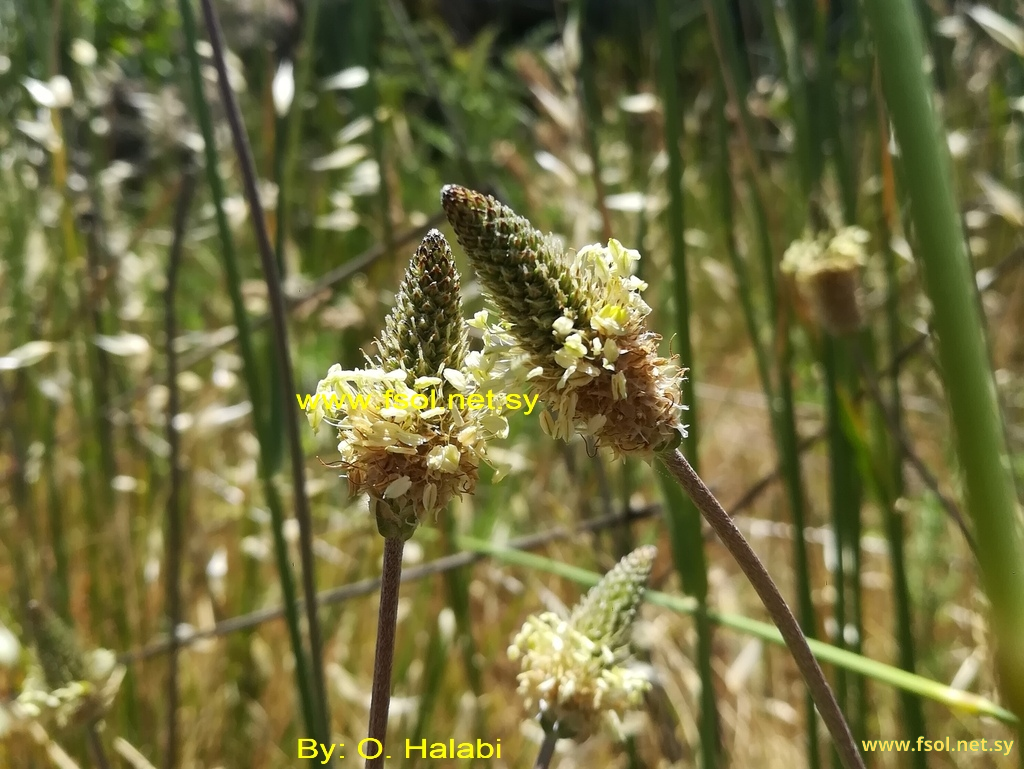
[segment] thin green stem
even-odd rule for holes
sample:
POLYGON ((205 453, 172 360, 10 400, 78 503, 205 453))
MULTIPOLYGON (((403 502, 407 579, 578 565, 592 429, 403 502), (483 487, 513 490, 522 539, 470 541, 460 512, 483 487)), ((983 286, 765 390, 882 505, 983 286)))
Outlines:
POLYGON ((184 546, 181 495, 183 476, 178 429, 174 421, 179 409, 177 352, 175 346, 177 334, 176 303, 181 260, 189 209, 195 188, 195 170, 188 159, 184 173, 175 217, 172 244, 168 258, 167 280, 165 292, 165 353, 167 361, 167 384, 168 392, 166 432, 170 470, 169 489, 166 516, 166 557, 165 607, 170 645, 166 694, 167 722, 164 758, 164 769, 174 769, 178 762, 178 706, 179 698, 178 675, 178 627, 182 622, 181 564, 184 546))
MULTIPOLYGON (((903 441, 901 394, 899 384, 899 366, 891 376, 888 409, 892 422, 888 453, 890 458, 891 496, 882 503, 882 511, 889 548, 890 561, 893 578, 894 607, 900 666, 911 673, 916 672, 916 651, 912 605, 905 554, 905 534, 902 516, 895 503, 904 494, 904 478, 902 457, 898 447, 903 441)), ((884 254, 888 294, 886 305, 887 336, 890 355, 894 358, 900 347, 900 325, 898 307, 898 282, 895 253, 889 244, 888 229, 883 215, 880 219, 884 240, 884 254)), ((920 698, 903 692, 901 700, 906 736, 927 734, 923 707, 920 698)), ((915 756, 914 764, 919 769, 926 769, 926 758, 915 756)), ((865 380, 877 378, 873 368, 865 380)), ((880 402, 878 413, 883 416, 884 402, 880 402)))
MULTIPOLYGON (((660 84, 664 106, 664 137, 668 159, 667 184, 670 201, 667 214, 670 235, 675 327, 681 360, 688 366, 695 366, 689 319, 691 304, 689 291, 684 226, 683 159, 680 145, 683 135, 676 77, 676 55, 669 0, 658 0, 656 4, 659 33, 660 84)), ((719 729, 712 660, 714 654, 712 628, 706 614, 708 589, 707 566, 699 512, 693 503, 670 484, 665 489, 674 562, 685 592, 697 599, 702 609, 697 618, 697 654, 701 685, 701 704, 700 727, 702 766, 706 769, 713 769, 718 765, 719 729)), ((682 399, 688 406, 688 431, 683 444, 685 452, 695 466, 698 462, 698 422, 697 405, 692 380, 686 377, 682 384, 682 399)))
MULTIPOLYGON (((278 375, 282 397, 296 391, 290 357, 284 296, 260 198, 254 161, 235 95, 231 87, 227 68, 223 35, 212 0, 201 0, 202 7, 218 77, 217 81, 239 164, 268 294, 278 375)), ((312 681, 315 698, 316 734, 329 741, 329 712, 323 668, 321 632, 316 602, 315 565, 311 516, 305 483, 304 460, 296 419, 297 415, 293 413, 283 421, 291 462, 291 474, 296 518, 299 528, 299 544, 307 627, 309 638, 312 681)))
MULTIPOLYGON (((718 96, 718 124, 720 183, 720 205, 724 215, 729 255, 733 268, 748 330, 754 350, 762 388, 769 405, 770 421, 787 494, 793 526, 793 557, 800 622, 805 636, 815 637, 817 621, 812 596, 806 544, 803 534, 805 527, 805 503, 799 458, 801 449, 796 427, 791 376, 792 349, 787 315, 782 312, 777 298, 772 247, 767 222, 760 195, 754 190, 755 217, 768 302, 768 312, 776 342, 774 348, 778 374, 778 388, 773 385, 768 350, 759 333, 760 324, 755 314, 749 271, 739 255, 735 235, 725 106, 729 102, 744 115, 745 108, 735 95, 735 84, 741 77, 737 70, 735 50, 726 56, 718 45, 723 66, 718 96), (732 78, 728 78, 723 65, 732 63, 732 78)), ((811 769, 816 769, 820 764, 818 745, 818 723, 809 692, 805 704, 808 758, 811 769)), ((755 173, 755 162, 747 140, 748 174, 755 173)))

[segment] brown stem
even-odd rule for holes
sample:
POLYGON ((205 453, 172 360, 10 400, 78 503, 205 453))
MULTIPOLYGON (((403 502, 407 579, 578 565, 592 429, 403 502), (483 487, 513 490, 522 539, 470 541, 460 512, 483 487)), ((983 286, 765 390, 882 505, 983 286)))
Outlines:
POLYGON ((87 747, 92 761, 97 769, 111 769, 111 765, 102 742, 96 723, 91 723, 86 730, 87 747))
POLYGON ((378 626, 369 718, 368 739, 377 740, 378 744, 367 747, 367 754, 375 753, 376 757, 367 759, 364 769, 381 769, 384 765, 384 747, 386 738, 391 691, 391 683, 397 619, 397 614, 404 545, 404 540, 399 537, 387 537, 385 541, 382 572, 378 626))
POLYGON ((179 638, 177 630, 182 618, 181 566, 183 551, 183 533, 182 508, 180 499, 183 476, 179 436, 174 420, 179 410, 179 393, 177 385, 178 363, 175 345, 177 335, 176 300, 180 264, 186 232, 189 209, 196 186, 196 173, 191 158, 186 158, 174 224, 174 234, 168 262, 165 308, 165 323, 168 397, 166 435, 169 448, 170 481, 166 515, 166 561, 165 606, 169 630, 170 648, 166 689, 167 716, 164 769, 174 769, 178 764, 179 723, 178 717, 179 691, 178 687, 179 669, 178 660, 179 638))
POLYGON ((534 765, 534 769, 548 769, 553 756, 559 735, 559 730, 557 722, 551 729, 545 731, 545 736, 538 755, 534 765))
POLYGON ((853 736, 822 670, 815 659, 794 615, 761 561, 728 514, 693 469, 679 450, 662 454, 662 461, 715 531, 751 583, 784 639, 807 685, 815 704, 831 734, 846 769, 865 769, 865 765, 857 749, 853 736))

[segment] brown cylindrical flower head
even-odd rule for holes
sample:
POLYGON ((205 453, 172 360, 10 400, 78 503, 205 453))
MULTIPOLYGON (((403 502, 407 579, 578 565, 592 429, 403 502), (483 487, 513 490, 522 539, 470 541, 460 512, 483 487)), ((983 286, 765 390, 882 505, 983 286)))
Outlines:
POLYGON ((813 309, 815 320, 829 333, 840 336, 857 332, 863 325, 861 270, 866 261, 865 246, 871 236, 859 226, 840 229, 832 238, 826 235, 795 241, 787 250, 782 261, 782 271, 794 275, 801 292, 813 309))
POLYGON ((659 336, 647 330, 646 319, 651 310, 639 294, 647 286, 631 273, 639 254, 612 239, 606 247, 591 245, 569 255, 554 238, 533 228, 529 221, 491 197, 450 184, 442 189, 442 204, 451 225, 502 318, 499 326, 486 326, 486 316, 477 322, 501 346, 518 359, 512 369, 534 389, 548 409, 542 415, 542 423, 548 434, 568 440, 574 432, 593 438, 597 445, 609 447, 618 454, 648 454, 676 447, 685 433, 679 384, 684 371, 658 354, 659 336))
POLYGON ((350 372, 333 365, 306 407, 314 430, 325 420, 338 428, 340 460, 352 494, 367 493, 381 536, 408 539, 420 523, 433 517, 455 496, 474 492, 480 460, 487 461, 486 440, 507 435, 507 422, 498 412, 467 409, 468 396, 477 391, 477 383, 467 366, 468 332, 462 313, 459 278, 446 240, 434 229, 424 239, 410 263, 377 344, 379 356, 368 360, 370 368, 350 372))

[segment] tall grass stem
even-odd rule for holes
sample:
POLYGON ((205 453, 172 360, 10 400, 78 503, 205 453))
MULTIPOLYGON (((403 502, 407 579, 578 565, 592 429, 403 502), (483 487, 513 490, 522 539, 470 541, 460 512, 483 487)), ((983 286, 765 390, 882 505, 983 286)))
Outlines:
POLYGON ((899 145, 917 243, 916 251, 923 268, 924 284, 932 305, 939 360, 952 418, 955 445, 963 476, 968 513, 972 516, 978 544, 981 578, 990 602, 992 627, 996 642, 996 659, 1001 688, 1011 711, 1024 716, 1024 591, 1024 536, 977 293, 952 182, 952 171, 946 137, 933 106, 930 80, 922 66, 924 59, 923 33, 912 0, 865 0, 864 6, 873 33, 888 109, 899 145))
POLYGON ((317 719, 297 608, 296 594, 287 545, 283 533, 284 518, 280 496, 273 479, 270 461, 271 453, 263 412, 263 395, 248 316, 241 293, 242 280, 224 205, 226 194, 219 170, 215 134, 203 87, 202 68, 197 49, 198 33, 190 0, 178 0, 189 63, 190 80, 197 117, 203 137, 207 178, 213 199, 216 221, 221 244, 226 283, 238 333, 238 341, 260 446, 259 471, 267 505, 271 513, 276 564, 284 602, 290 642, 295 663, 295 679, 305 726, 308 734, 318 734, 317 719))
POLYGON ((168 391, 166 433, 170 471, 166 521, 165 560, 166 564, 165 605, 170 646, 166 690, 167 723, 163 764, 165 769, 174 769, 178 761, 178 705, 179 701, 178 670, 178 653, 179 645, 177 629, 182 620, 181 567, 183 552, 183 529, 181 495, 183 478, 178 430, 175 421, 180 405, 180 395, 177 383, 178 373, 176 343, 177 331, 176 304, 181 262, 189 210, 195 189, 196 176, 189 157, 183 174, 175 216, 171 248, 169 252, 165 296, 165 354, 167 362, 167 385, 168 391))
MULTIPOLYGON (((694 366, 694 358, 689 315, 691 304, 688 282, 685 236, 684 169, 681 142, 683 134, 677 84, 675 33, 671 23, 671 3, 667 0, 657 0, 656 7, 659 32, 659 65, 660 85, 664 107, 664 139, 668 162, 666 181, 670 200, 667 212, 667 225, 670 235, 674 315, 676 335, 682 365, 694 366)), ((706 616, 708 589, 707 566, 699 513, 694 503, 669 484, 666 499, 674 562, 685 592, 695 598, 703 609, 697 616, 697 662, 701 683, 700 737, 702 769, 714 769, 718 765, 719 729, 712 660, 714 655, 712 627, 706 616)), ((699 419, 692 380, 688 377, 682 382, 682 397, 689 409, 687 413, 688 431, 683 443, 685 452, 695 466, 698 462, 699 419)))
MULTIPOLYGON (((223 35, 212 0, 201 0, 218 78, 218 85, 238 160, 267 288, 276 357, 282 398, 296 391, 290 357, 284 296, 260 198, 254 161, 235 95, 231 87, 227 68, 223 35)), ((317 613, 312 523, 305 483, 304 459, 296 420, 297 416, 293 411, 284 421, 285 436, 289 448, 296 521, 299 525, 300 557, 310 649, 312 682, 316 697, 317 733, 325 740, 329 740, 329 716, 323 665, 319 618, 317 613)))

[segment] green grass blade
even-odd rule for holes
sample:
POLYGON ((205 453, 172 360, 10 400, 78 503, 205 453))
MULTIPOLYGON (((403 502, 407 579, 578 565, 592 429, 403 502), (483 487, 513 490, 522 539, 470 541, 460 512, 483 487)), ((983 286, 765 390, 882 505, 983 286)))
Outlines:
POLYGON ((888 106, 901 151, 924 281, 934 312, 932 320, 937 335, 939 359, 953 422, 955 443, 965 485, 966 506, 973 519, 979 549, 981 577, 991 604, 992 627, 999 646, 996 656, 1002 689, 1011 711, 1024 716, 1024 595, 1024 536, 974 280, 952 185, 951 165, 944 132, 932 105, 930 80, 923 70, 924 50, 921 27, 910 0, 865 0, 864 5, 873 33, 888 106))
MULTIPOLYGON (((701 680, 701 704, 700 727, 702 767, 712 769, 718 765, 719 731, 712 660, 713 652, 712 627, 706 616, 708 585, 706 557, 703 542, 701 516, 696 507, 667 476, 659 474, 665 499, 674 561, 685 592, 696 599, 701 609, 698 615, 697 664, 701 680)), ((660 84, 664 109, 664 137, 668 159, 667 182, 670 200, 668 211, 668 227, 670 234, 675 328, 680 357, 684 366, 692 367, 694 363, 689 317, 691 304, 688 283, 684 225, 683 161, 680 144, 682 137, 681 115, 676 80, 675 34, 671 22, 671 4, 666 0, 659 0, 656 4, 659 31, 659 56, 660 84)), ((682 400, 688 407, 687 419, 689 425, 683 448, 692 465, 698 466, 698 423, 697 406, 691 376, 682 383, 682 400)))
POLYGON ((270 436, 266 436, 266 427, 263 395, 248 316, 241 293, 241 276, 223 203, 226 196, 218 168, 218 160, 211 116, 204 96, 200 62, 196 47, 198 37, 194 13, 190 0, 178 0, 185 38, 194 105, 204 139, 207 179, 212 192, 227 286, 238 331, 238 341, 260 446, 260 474, 267 505, 271 513, 276 564, 287 614, 290 641, 295 661, 295 678, 307 734, 320 734, 309 676, 307 658, 302 639, 294 577, 291 570, 289 549, 283 534, 284 515, 281 497, 273 480, 270 459, 270 436))

